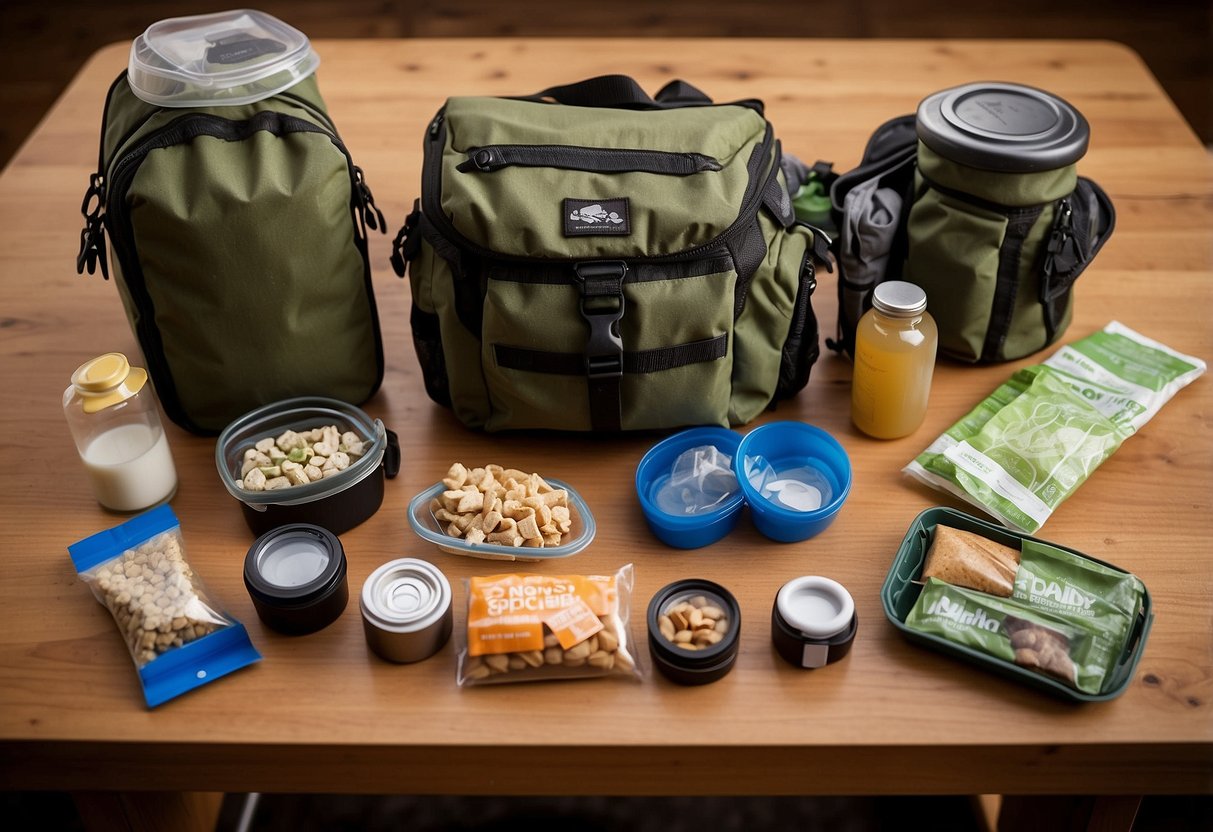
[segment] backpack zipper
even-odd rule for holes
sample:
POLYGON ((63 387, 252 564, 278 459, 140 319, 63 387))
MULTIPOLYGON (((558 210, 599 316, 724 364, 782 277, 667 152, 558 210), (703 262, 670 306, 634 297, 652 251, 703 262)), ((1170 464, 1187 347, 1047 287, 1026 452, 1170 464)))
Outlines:
POLYGON ((468 159, 455 168, 462 173, 491 172, 510 166, 551 168, 598 173, 619 173, 636 172, 680 176, 686 176, 704 172, 722 170, 721 164, 714 157, 692 152, 674 152, 633 149, 599 148, 562 145, 526 145, 508 144, 473 148, 466 152, 468 159))
MULTIPOLYGON (((422 195, 424 216, 438 231, 456 246, 484 258, 517 262, 528 262, 536 259, 498 253, 472 242, 456 229, 441 207, 441 156, 445 133, 445 109, 440 109, 432 121, 428 131, 429 140, 424 149, 422 195)), ((772 156, 763 169, 766 175, 759 174, 761 184, 749 191, 736 219, 727 229, 710 242, 672 254, 652 257, 629 258, 629 262, 658 262, 700 258, 707 254, 727 251, 727 243, 746 230, 761 202, 766 182, 780 171, 777 162, 772 156)), ((772 127, 768 121, 761 145, 764 157, 770 157, 774 141, 772 127)))

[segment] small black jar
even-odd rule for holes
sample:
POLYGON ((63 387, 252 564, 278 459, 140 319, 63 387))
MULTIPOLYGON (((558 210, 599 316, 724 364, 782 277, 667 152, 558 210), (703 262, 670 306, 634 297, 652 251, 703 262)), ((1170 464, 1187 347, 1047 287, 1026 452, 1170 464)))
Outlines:
POLYGON ((259 536, 247 553, 244 568, 244 581, 259 616, 266 626, 284 634, 301 635, 317 631, 329 625, 344 611, 348 600, 347 563, 343 548, 337 536, 326 529, 311 524, 294 524, 275 528, 259 536))
POLYGON ((788 582, 778 591, 772 610, 772 642, 779 655, 794 666, 806 669, 816 669, 840 660, 849 653, 858 629, 858 619, 850 593, 838 582, 819 576, 804 576, 788 582))
POLYGON ((647 616, 649 649, 655 666, 670 680, 683 685, 701 685, 717 681, 731 670, 735 662, 740 642, 741 617, 738 602, 727 589, 713 582, 701 579, 686 579, 669 584, 654 595, 648 607, 647 616), (721 617, 709 619, 716 623, 722 618, 726 623, 719 629, 713 628, 720 638, 695 637, 690 648, 681 646, 671 638, 669 627, 674 625, 676 633, 682 630, 677 625, 663 624, 663 618, 669 621, 679 607, 688 604, 701 611, 708 609, 721 612, 721 617))

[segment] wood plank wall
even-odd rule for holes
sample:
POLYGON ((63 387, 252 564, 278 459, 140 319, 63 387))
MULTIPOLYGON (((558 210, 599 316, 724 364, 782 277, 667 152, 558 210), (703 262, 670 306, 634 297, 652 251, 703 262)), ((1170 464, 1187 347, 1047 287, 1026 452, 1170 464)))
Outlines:
MULTIPOLYGON (((959 4, 952 0, 614 0, 609 22, 604 22, 601 4, 548 0, 260 0, 249 4, 281 17, 313 37, 576 36, 597 35, 626 37, 681 36, 1099 38, 1124 42, 1139 52, 1205 143, 1213 143, 1213 4, 1206 0, 1021 0, 1012 3, 976 2, 959 4)), ((130 39, 157 19, 241 6, 231 0, 133 0, 3 0, 0 11, 0 165, 7 162, 87 56, 102 44, 130 39)), ((568 80, 554 70, 553 82, 568 80)))

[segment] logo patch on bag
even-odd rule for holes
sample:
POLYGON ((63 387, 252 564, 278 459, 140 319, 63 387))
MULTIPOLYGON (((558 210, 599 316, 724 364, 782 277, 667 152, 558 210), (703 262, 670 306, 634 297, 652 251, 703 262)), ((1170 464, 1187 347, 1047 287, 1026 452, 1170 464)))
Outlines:
POLYGON ((618 198, 593 200, 567 198, 563 200, 564 232, 565 236, 609 235, 627 235, 631 234, 629 198, 618 198))

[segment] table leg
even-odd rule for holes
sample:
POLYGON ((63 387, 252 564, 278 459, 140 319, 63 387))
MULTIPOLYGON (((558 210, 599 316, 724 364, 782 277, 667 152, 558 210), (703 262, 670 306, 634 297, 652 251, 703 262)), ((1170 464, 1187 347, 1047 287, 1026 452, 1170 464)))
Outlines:
POLYGON ((179 832, 214 832, 224 794, 215 792, 75 792, 73 799, 87 832, 159 832, 164 829, 179 832))
POLYGON ((1036 832, 1043 828, 1063 832, 1127 832, 1131 830, 1142 800, 1140 795, 1110 796, 1003 796, 998 821, 998 832, 1036 832))

